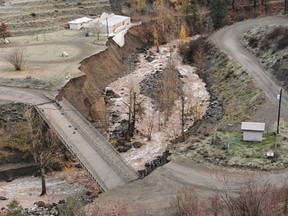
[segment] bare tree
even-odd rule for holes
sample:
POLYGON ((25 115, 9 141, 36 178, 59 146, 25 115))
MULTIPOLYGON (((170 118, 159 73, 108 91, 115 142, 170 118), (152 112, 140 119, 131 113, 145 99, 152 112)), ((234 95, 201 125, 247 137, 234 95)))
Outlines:
POLYGON ((257 0, 253 0, 253 16, 256 17, 257 4, 257 0))
POLYGON ((246 216, 278 216, 282 215, 282 201, 280 198, 279 193, 275 186, 271 184, 267 181, 263 183, 264 182, 257 182, 254 178, 248 177, 240 186, 239 190, 235 194, 231 193, 232 189, 230 188, 228 184, 224 183, 224 193, 220 194, 222 200, 225 207, 226 215, 241 216, 245 215, 246 216))
POLYGON ((172 109, 174 105, 174 101, 179 97, 178 78, 178 72, 173 64, 170 64, 163 72, 163 77, 161 81, 158 86, 158 88, 156 91, 158 101, 157 102, 158 109, 159 111, 164 113, 164 123, 166 123, 167 122, 172 111, 172 109))
POLYGON ((184 128, 186 120, 185 117, 185 97, 183 96, 181 96, 181 129, 182 141, 186 141, 185 140, 184 128))
POLYGON ((52 164, 52 157, 61 144, 61 143, 57 136, 38 114, 36 110, 34 109, 30 109, 26 113, 32 135, 32 140, 34 160, 38 163, 40 171, 41 176, 41 180, 42 190, 40 196, 46 195, 47 191, 46 186, 45 172, 48 167, 52 164))
POLYGON ((90 25, 90 31, 95 35, 97 35, 97 40, 101 39, 100 38, 100 34, 105 34, 106 32, 103 27, 103 25, 99 22, 92 22, 90 25))
POLYGON ((196 51, 194 55, 193 56, 193 61, 197 69, 198 74, 200 78, 204 78, 204 69, 205 57, 205 53, 204 44, 203 43, 198 46, 196 51))
POLYGON ((153 1, 153 7, 155 12, 156 18, 156 22, 155 22, 159 36, 161 36, 160 40, 164 42, 171 41, 172 38, 178 37, 178 33, 180 30, 180 25, 181 21, 180 17, 180 12, 174 9, 169 5, 167 1, 163 0, 157 0, 153 1))
POLYGON ((148 126, 148 134, 147 132, 148 141, 151 141, 152 139, 152 134, 154 127, 154 122, 155 114, 154 111, 152 115, 149 119, 148 126))
POLYGON ((172 199, 171 204, 171 205, 176 211, 176 215, 183 216, 202 216, 206 215, 204 211, 204 207, 203 203, 199 200, 198 196, 193 189, 194 188, 188 187, 183 187, 178 193, 176 197, 177 198, 172 199))
POLYGON ((26 62, 24 54, 24 49, 15 49, 13 50, 9 53, 7 54, 6 59, 10 64, 12 64, 16 71, 21 71, 26 62))
POLYGON ((153 37, 153 41, 154 45, 157 49, 157 52, 159 52, 159 41, 158 30, 156 26, 156 24, 154 24, 152 29, 153 37))

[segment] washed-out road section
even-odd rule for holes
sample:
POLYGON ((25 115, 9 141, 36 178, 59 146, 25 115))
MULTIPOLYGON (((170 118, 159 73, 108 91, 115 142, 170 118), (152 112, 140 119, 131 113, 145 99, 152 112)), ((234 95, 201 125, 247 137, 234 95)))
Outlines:
POLYGON ((69 150, 74 154, 81 164, 98 183, 102 190, 106 191, 125 184, 134 180, 139 177, 137 172, 125 162, 123 158, 118 154, 110 143, 104 139, 102 135, 65 99, 61 101, 57 102, 46 93, 44 91, 38 92, 32 90, 3 87, 0 87, 0 100, 13 101, 27 103, 34 107, 48 124, 55 132, 69 150))

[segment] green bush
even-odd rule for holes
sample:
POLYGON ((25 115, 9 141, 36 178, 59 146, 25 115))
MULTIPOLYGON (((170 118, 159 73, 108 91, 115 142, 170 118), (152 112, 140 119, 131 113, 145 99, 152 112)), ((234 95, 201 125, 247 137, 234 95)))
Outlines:
POLYGON ((7 216, 28 216, 28 215, 24 210, 22 206, 20 205, 18 201, 14 200, 13 199, 9 205, 8 203, 8 207, 7 216))
POLYGON ((74 197, 68 197, 65 203, 66 204, 58 205, 59 216, 85 216, 86 214, 85 215, 84 205, 81 201, 74 197))

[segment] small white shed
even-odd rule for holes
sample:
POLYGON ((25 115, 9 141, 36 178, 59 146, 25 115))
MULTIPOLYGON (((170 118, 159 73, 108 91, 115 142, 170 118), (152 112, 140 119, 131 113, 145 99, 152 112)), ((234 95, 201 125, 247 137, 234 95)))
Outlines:
POLYGON ((253 122, 242 122, 241 127, 241 129, 243 133, 243 141, 262 141, 262 137, 263 133, 265 130, 265 123, 253 122))
POLYGON ((71 29, 73 29, 78 30, 82 28, 87 28, 89 27, 89 23, 93 20, 92 19, 87 17, 84 17, 80 18, 73 20, 69 22, 68 22, 70 30, 71 29))

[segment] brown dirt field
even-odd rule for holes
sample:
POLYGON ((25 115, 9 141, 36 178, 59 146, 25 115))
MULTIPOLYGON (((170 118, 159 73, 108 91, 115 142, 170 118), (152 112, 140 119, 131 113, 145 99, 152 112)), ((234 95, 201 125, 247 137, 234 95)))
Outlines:
POLYGON ((84 37, 84 31, 68 30, 64 30, 58 32, 28 36, 23 36, 10 38, 10 44, 0 46, 0 80, 3 85, 13 86, 57 90, 64 86, 70 79, 85 75, 80 71, 78 69, 81 60, 87 57, 100 52, 106 49, 106 47, 93 44, 96 38, 92 37, 84 37), (6 59, 8 54, 16 50, 23 50, 26 63, 24 66, 22 71, 14 71, 13 65, 10 65, 6 59), (63 51, 67 52, 70 55, 66 58, 61 56, 63 51))

